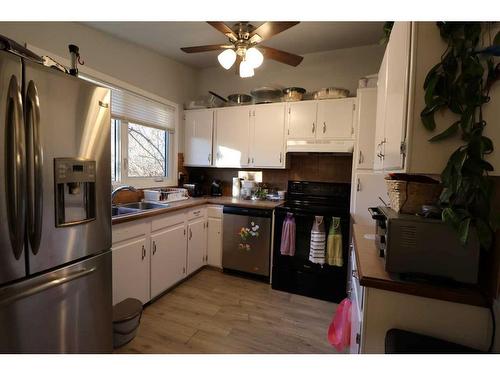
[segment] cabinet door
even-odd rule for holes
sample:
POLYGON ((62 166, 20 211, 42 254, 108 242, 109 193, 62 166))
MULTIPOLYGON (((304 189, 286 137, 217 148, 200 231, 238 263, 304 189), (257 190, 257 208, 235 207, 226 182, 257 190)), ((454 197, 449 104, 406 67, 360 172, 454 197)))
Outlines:
POLYGON ((365 225, 374 225, 374 221, 368 211, 369 207, 379 206, 381 203, 379 197, 388 203, 387 191, 384 173, 363 172, 359 172, 355 174, 353 181, 351 198, 352 202, 351 214, 355 223, 365 225))
POLYGON ((407 104, 409 80, 410 50, 411 22, 396 22, 392 30, 386 53, 388 55, 387 64, 386 96, 385 109, 385 119, 384 170, 397 170, 403 168, 403 156, 401 152, 401 144, 404 139, 406 134, 407 114, 407 104))
POLYGON ((185 139, 184 162, 185 165, 201 166, 210 166, 212 163, 212 145, 213 123, 213 110, 206 109, 208 110, 193 110, 185 112, 185 139))
POLYGON ((208 246, 207 255, 208 256, 207 263, 212 266, 222 268, 222 220, 218 218, 209 218, 207 223, 208 227, 208 231, 207 235, 208 239, 207 242, 208 246))
POLYGON ((329 138, 352 139, 354 136, 354 122, 355 98, 346 98, 344 99, 321 100, 317 102, 317 120, 318 124, 316 133, 318 138, 329 138))
POLYGON ((301 102, 288 103, 288 124, 287 137, 290 139, 315 139, 316 135, 317 103, 316 101, 305 101, 301 102))
POLYGON ((356 115, 357 121, 357 126, 356 137, 357 139, 355 159, 355 169, 372 169, 373 167, 375 127, 375 123, 377 107, 377 88, 367 88, 365 89, 358 89, 357 96, 358 101, 356 115))
POLYGON ((167 229, 151 236, 151 298, 155 297, 182 279, 186 273, 186 253, 187 249, 186 234, 186 226, 182 224, 167 229))
POLYGON ((206 222, 205 218, 201 218, 203 219, 193 221, 188 224, 188 243, 187 266, 187 271, 189 275, 203 266, 205 262, 206 250, 207 243, 206 226, 206 222))
POLYGON ((385 136, 385 125, 386 103, 387 75, 387 68, 388 54, 386 49, 378 75, 377 90, 377 102, 376 123, 374 145, 374 155, 373 170, 382 170, 384 165, 383 163, 383 159, 385 136))
POLYGON ((234 108, 228 108, 216 111, 216 141, 215 148, 216 166, 223 167, 238 167, 250 164, 249 151, 249 137, 250 109, 247 107, 236 107, 234 108))
POLYGON ((278 104, 272 104, 255 106, 253 111, 252 132, 251 162, 253 167, 282 167, 284 164, 284 152, 283 148, 284 142, 285 110, 285 105, 282 103, 278 104))
POLYGON ((150 276, 149 269, 150 259, 149 244, 145 237, 114 246, 112 250, 112 268, 113 290, 113 304, 119 303, 127 298, 135 298, 139 300, 144 304, 150 301, 150 276))

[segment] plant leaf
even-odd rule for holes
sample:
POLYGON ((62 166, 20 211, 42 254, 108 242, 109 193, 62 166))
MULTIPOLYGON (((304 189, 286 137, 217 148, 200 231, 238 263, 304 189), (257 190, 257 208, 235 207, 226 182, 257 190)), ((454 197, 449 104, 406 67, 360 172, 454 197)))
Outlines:
POLYGON ((457 132, 459 128, 460 121, 456 121, 449 127, 445 130, 439 134, 429 139, 429 142, 436 142, 447 138, 457 133, 457 132))
POLYGON ((460 222, 458 227, 458 231, 460 242, 464 245, 466 244, 469 236, 469 231, 471 220, 470 218, 466 218, 460 222))
POLYGON ((493 41, 493 45, 498 46, 500 46, 500 30, 495 36, 493 41))
POLYGON ((476 230, 481 247, 485 250, 490 250, 493 242, 493 234, 491 229, 487 223, 480 219, 477 219, 475 224, 476 230))
POLYGON ((433 130, 437 127, 436 126, 434 118, 434 112, 432 112, 424 114, 425 109, 423 110, 421 114, 421 120, 424 126, 427 130, 433 130))

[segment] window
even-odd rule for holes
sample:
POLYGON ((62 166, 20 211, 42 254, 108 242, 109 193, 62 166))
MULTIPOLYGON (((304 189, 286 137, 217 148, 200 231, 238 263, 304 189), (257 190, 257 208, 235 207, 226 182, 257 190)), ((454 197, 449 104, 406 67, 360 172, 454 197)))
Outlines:
POLYGON ((128 170, 127 168, 128 177, 168 177, 168 132, 164 130, 154 128, 136 124, 128 123, 128 170))
POLYGON ((173 179, 175 175, 174 164, 170 161, 175 160, 173 143, 174 137, 174 128, 175 108, 136 95, 122 90, 112 89, 111 102, 111 158, 112 182, 132 185, 138 187, 147 187, 173 185, 177 182, 173 179))

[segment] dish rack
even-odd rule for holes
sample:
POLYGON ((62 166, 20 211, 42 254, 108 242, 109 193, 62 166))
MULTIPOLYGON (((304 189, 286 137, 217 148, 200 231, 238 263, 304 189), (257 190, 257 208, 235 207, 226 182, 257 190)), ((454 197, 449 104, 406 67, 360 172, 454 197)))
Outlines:
POLYGON ((154 189, 144 190, 144 201, 162 202, 164 203, 184 200, 189 198, 187 189, 183 188, 163 188, 159 189, 154 189))

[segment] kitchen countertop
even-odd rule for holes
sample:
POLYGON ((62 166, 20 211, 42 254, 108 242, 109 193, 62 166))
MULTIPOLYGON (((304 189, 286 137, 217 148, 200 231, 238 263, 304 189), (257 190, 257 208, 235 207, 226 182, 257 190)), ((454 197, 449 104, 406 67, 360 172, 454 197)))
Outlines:
POLYGON ((113 217, 112 220, 113 225, 163 214, 187 208, 208 204, 243 207, 248 208, 273 209, 285 202, 282 200, 278 201, 260 200, 247 200, 224 196, 222 197, 216 197, 206 196, 204 197, 190 197, 189 199, 185 200, 168 203, 168 207, 159 209, 147 210, 135 213, 113 217))
POLYGON ((447 286, 442 286, 425 282, 409 281, 398 279, 396 275, 389 274, 385 269, 383 258, 379 257, 374 238, 375 228, 371 226, 361 225, 354 224, 354 232, 353 237, 359 281, 362 286, 407 294, 460 303, 484 307, 488 307, 490 305, 477 286, 461 286, 457 287, 447 286))

